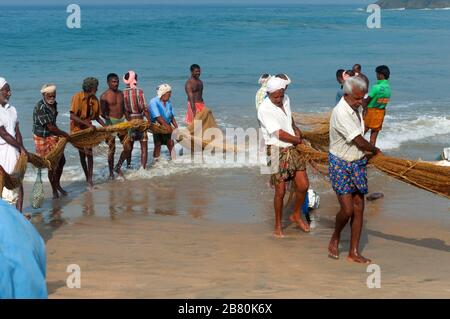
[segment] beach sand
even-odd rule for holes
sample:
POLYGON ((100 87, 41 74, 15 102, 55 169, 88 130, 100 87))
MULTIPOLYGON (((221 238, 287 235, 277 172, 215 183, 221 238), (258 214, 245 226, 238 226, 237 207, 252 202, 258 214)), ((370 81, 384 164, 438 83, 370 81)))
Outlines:
POLYGON ((226 170, 206 170, 144 180, 110 182, 99 185, 93 193, 80 191, 82 184, 68 185, 71 195, 67 198, 53 202, 47 200, 41 214, 35 212, 33 221, 47 243, 47 277, 49 298, 432 298, 450 298, 450 218, 449 200, 412 187, 374 171, 370 170, 370 192, 383 191, 384 198, 367 203, 361 246, 364 255, 372 259, 381 268, 381 288, 369 289, 367 266, 348 262, 345 258, 349 243, 348 225, 342 237, 341 260, 334 260, 327 258, 327 245, 334 226, 334 217, 339 206, 328 183, 318 178, 311 177, 311 185, 321 195, 320 220, 317 227, 308 235, 287 222, 291 209, 285 210, 284 217, 286 239, 272 238, 273 218, 272 190, 267 186, 268 176, 260 175, 257 167, 226 170), (81 267, 81 289, 70 289, 66 287, 67 267, 72 263, 81 267))

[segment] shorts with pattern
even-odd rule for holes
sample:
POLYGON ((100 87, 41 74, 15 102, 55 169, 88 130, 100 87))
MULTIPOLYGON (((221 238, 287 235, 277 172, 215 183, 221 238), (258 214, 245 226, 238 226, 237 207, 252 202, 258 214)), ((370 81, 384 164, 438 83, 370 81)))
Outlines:
POLYGON ((366 166, 367 164, 367 159, 365 158, 351 162, 341 159, 333 154, 329 153, 329 177, 331 181, 333 190, 339 195, 352 194, 358 192, 364 195, 368 193, 367 170, 366 166))
POLYGON ((271 145, 267 145, 267 156, 269 157, 268 166, 272 166, 272 159, 271 159, 274 147, 278 149, 279 155, 278 168, 276 173, 272 174, 270 182, 274 186, 282 182, 286 182, 290 181, 294 179, 297 171, 302 171, 306 170, 306 164, 305 160, 301 158, 299 151, 294 146, 283 148, 278 147, 271 145))

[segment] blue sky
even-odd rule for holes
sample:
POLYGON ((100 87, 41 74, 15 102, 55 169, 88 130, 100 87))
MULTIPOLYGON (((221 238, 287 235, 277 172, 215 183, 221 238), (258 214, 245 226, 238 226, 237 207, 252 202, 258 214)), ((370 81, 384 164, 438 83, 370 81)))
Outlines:
POLYGON ((131 3, 136 4, 183 4, 187 5, 192 4, 236 4, 269 5, 273 4, 276 5, 281 3, 286 4, 348 4, 363 5, 376 2, 376 0, 341 0, 337 1, 329 0, 131 0, 127 1, 119 0, 0 0, 0 5, 67 5, 73 3, 81 5, 86 4, 96 4, 100 5, 115 4, 126 5, 131 3))

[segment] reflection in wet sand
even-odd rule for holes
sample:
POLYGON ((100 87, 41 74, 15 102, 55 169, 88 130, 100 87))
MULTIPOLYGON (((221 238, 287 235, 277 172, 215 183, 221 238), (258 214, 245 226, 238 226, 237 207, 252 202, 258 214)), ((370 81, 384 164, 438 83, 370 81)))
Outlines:
POLYGON ((88 191, 84 193, 83 197, 82 212, 83 216, 93 216, 95 215, 95 211, 94 196, 93 191, 88 191))

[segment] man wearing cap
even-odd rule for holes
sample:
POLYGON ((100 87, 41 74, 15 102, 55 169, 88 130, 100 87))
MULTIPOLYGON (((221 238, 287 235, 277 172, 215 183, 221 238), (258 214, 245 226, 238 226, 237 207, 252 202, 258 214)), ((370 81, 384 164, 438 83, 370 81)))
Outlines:
MULTIPOLYGON (((9 85, 5 79, 0 77, 0 172, 4 172, 10 174, 13 172, 20 153, 28 154, 23 145, 22 135, 20 131, 16 108, 8 103, 11 96, 11 90, 9 85)), ((22 211, 23 201, 23 185, 21 185, 15 190, 10 190, 3 188, 0 192, 0 196, 9 203, 14 204, 19 211, 22 211)))
POLYGON ((296 196, 293 215, 289 219, 305 232, 309 232, 309 225, 302 220, 300 211, 306 195, 309 185, 305 162, 301 158, 296 146, 302 143, 301 132, 296 126, 292 117, 289 98, 285 94, 285 90, 288 82, 284 79, 276 77, 272 77, 267 84, 267 89, 268 97, 261 104, 258 110, 258 118, 261 124, 261 128, 267 149, 267 153, 270 158, 268 165, 272 168, 273 172, 271 176, 271 184, 275 189, 274 201, 275 217, 275 226, 274 237, 284 237, 281 224, 283 204, 287 183, 292 180, 295 180, 296 190, 296 196))
MULTIPOLYGON (((157 123, 171 131, 174 128, 178 128, 178 125, 175 119, 172 105, 170 101, 172 90, 171 86, 167 84, 161 84, 157 90, 157 96, 153 98, 150 102, 149 110, 151 115, 151 119, 153 123, 157 123)), ((162 145, 166 145, 172 158, 172 150, 174 146, 174 142, 171 138, 171 133, 167 134, 153 134, 154 144, 154 150, 153 154, 154 160, 158 160, 160 155, 161 147, 162 145)))
MULTIPOLYGON (((57 115, 58 115, 56 97, 56 86, 53 84, 46 84, 41 88, 42 99, 36 103, 33 113, 33 138, 35 145, 37 154, 42 157, 47 156, 49 152, 51 152, 58 143, 60 136, 69 139, 69 134, 59 129, 56 123, 57 115)), ((57 167, 49 170, 48 172, 48 176, 53 192, 53 198, 55 199, 59 198, 59 193, 65 197, 68 193, 60 186, 60 181, 65 163, 65 157, 63 153, 57 167)))

